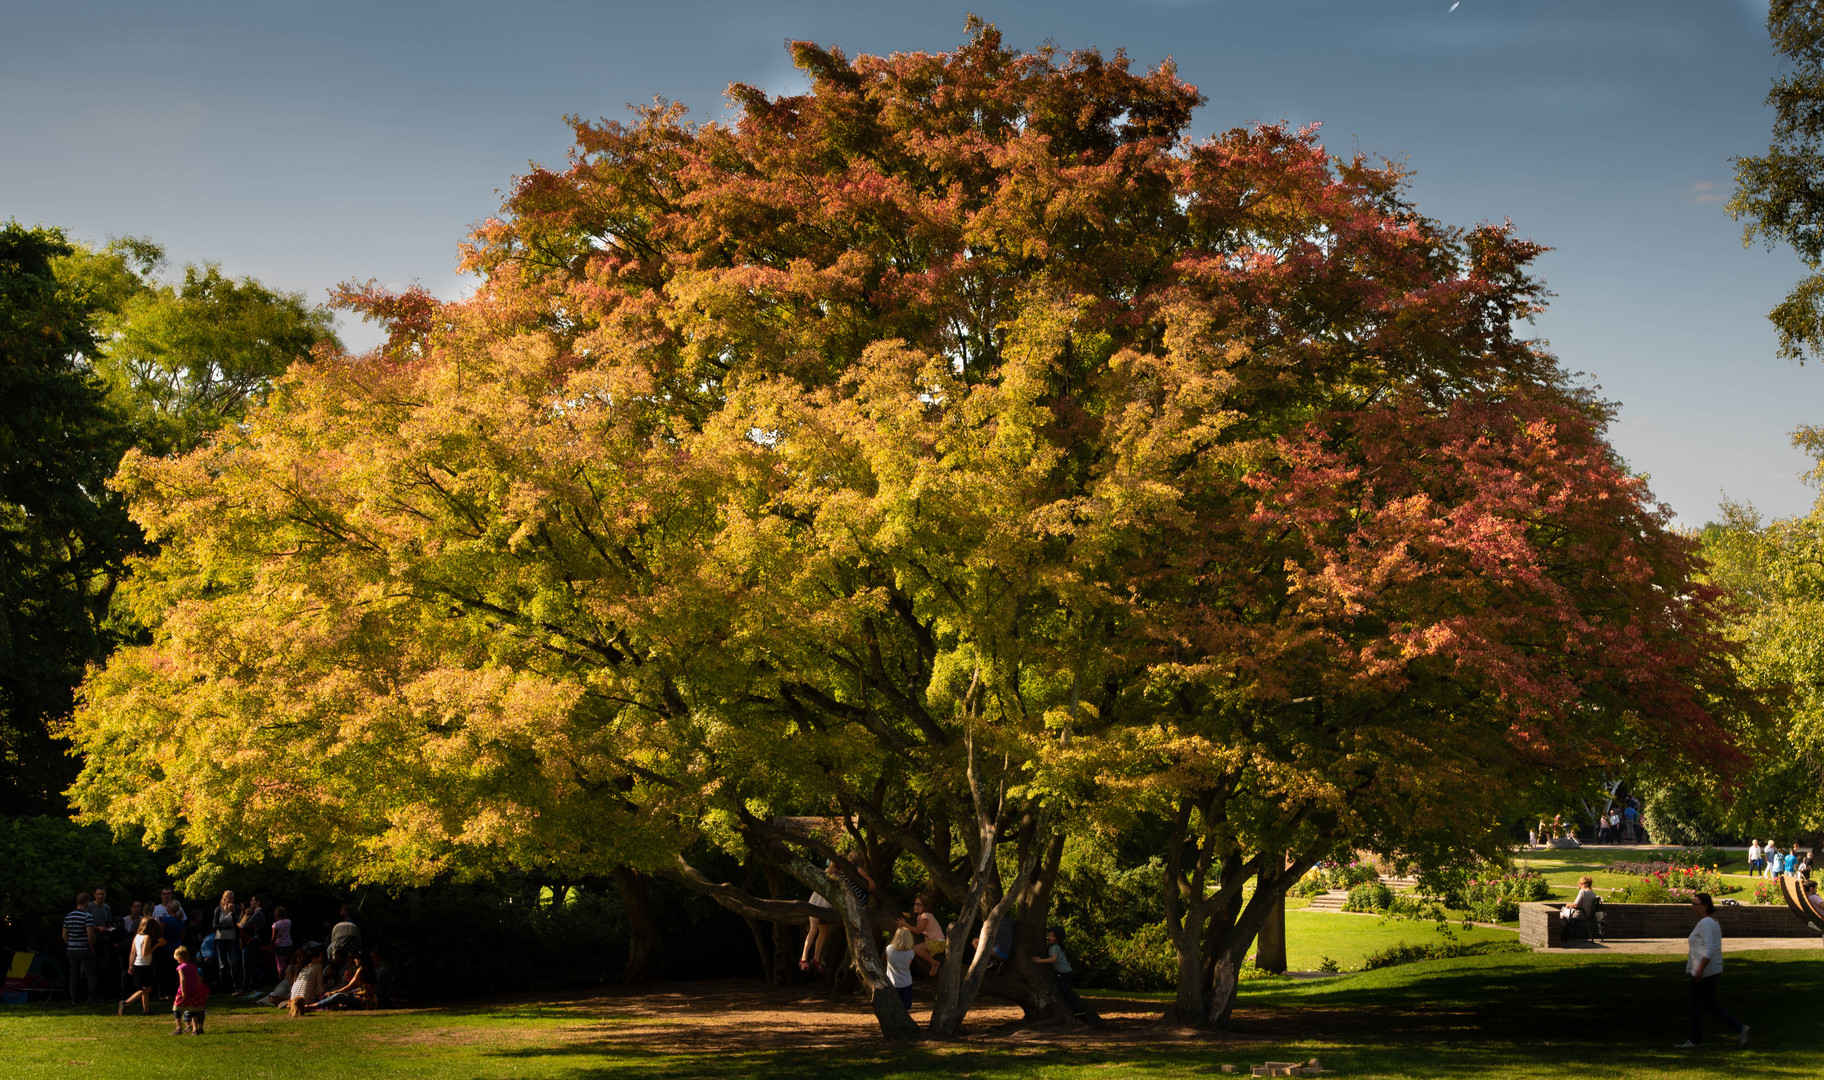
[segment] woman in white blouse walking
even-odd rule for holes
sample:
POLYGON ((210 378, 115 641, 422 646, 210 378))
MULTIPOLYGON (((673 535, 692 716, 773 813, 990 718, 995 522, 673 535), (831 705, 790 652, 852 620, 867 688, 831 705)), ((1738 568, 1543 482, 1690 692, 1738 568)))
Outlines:
POLYGON ((1688 996, 1691 1025, 1691 1037, 1678 1049, 1696 1049, 1702 1044, 1702 1013, 1707 1010, 1718 1017, 1735 1032, 1741 1045, 1747 1046, 1750 1029, 1715 1002, 1715 991, 1723 967, 1720 926, 1714 918, 1714 905, 1710 894, 1700 892, 1693 895, 1692 907, 1699 920, 1690 935, 1687 972, 1691 979, 1688 996))

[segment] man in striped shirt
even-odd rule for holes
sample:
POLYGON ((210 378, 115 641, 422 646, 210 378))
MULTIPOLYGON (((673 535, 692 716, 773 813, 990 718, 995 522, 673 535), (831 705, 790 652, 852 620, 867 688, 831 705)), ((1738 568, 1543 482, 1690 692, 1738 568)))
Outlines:
POLYGON ((100 975, 97 963, 97 933, 93 916, 88 912, 92 897, 87 892, 78 894, 75 909, 64 917, 63 927, 69 971, 69 992, 73 1003, 78 1000, 79 987, 86 988, 86 997, 81 1000, 93 1001, 100 996, 100 975))

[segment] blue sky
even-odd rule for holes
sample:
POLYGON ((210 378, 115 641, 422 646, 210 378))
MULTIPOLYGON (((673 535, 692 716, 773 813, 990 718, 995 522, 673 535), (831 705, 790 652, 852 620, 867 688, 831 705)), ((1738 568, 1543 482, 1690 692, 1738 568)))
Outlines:
MULTIPOLYGON (((1611 438, 1688 525, 1712 518, 1722 491, 1775 515, 1803 513, 1816 494, 1797 478, 1807 463, 1785 437, 1799 423, 1824 423, 1824 369, 1777 360, 1765 314, 1802 271, 1790 252, 1745 249, 1721 205, 1732 186, 1731 156, 1764 150, 1770 118, 1761 103, 1776 68, 1759 0, 1462 0, 1453 13, 1448 0, 1172 0, 927 4, 845 2, 136 4, 0 0, 0 217, 63 226, 80 239, 146 234, 166 244, 177 261, 208 259, 318 299, 337 280, 419 281, 446 297, 467 287, 454 271, 456 244, 528 162, 561 163, 568 145, 564 114, 621 117, 627 104, 664 96, 716 118, 731 80, 787 91, 801 87, 781 44, 806 37, 856 53, 954 47, 969 10, 999 24, 1011 45, 1122 48, 1144 65, 1169 55, 1210 100, 1196 122, 1199 134, 1257 120, 1321 123, 1332 150, 1362 149, 1407 163, 1421 210, 1459 226, 1511 217, 1523 234, 1555 248, 1540 265, 1557 298, 1536 328, 1572 370, 1587 372, 1622 409, 1611 438)), ((353 344, 372 339, 359 325, 344 330, 353 344)))

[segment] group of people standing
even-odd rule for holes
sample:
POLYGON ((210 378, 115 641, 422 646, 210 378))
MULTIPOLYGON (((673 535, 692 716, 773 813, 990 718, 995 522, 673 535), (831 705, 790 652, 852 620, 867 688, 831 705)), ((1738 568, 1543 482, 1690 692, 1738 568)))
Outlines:
POLYGON ((351 909, 344 906, 325 943, 300 941, 286 907, 268 909, 264 897, 252 896, 243 904, 228 890, 215 905, 186 908, 171 888, 162 889, 158 901, 133 901, 123 915, 113 912, 104 886, 78 895, 75 907, 63 918, 61 931, 69 973, 71 1003, 118 1000, 117 1014, 136 1001, 147 1014, 155 1001, 172 1000, 179 1031, 202 1035, 206 1001, 211 991, 245 995, 250 1000, 290 1007, 294 1013, 321 1008, 373 1007, 379 1000, 379 969, 363 946, 351 909))
POLYGON ((1598 815, 1598 843, 1645 843, 1646 836, 1641 819, 1641 808, 1637 799, 1629 795, 1625 800, 1612 804, 1598 815))
POLYGON ((1748 852, 1750 875, 1772 878, 1783 876, 1797 876, 1809 882, 1812 868, 1812 854, 1808 851, 1801 851, 1795 843, 1783 854, 1777 847, 1774 840, 1770 839, 1764 845, 1758 840, 1752 840, 1748 852))
POLYGON ((124 913, 114 912, 105 886, 80 894, 61 925, 73 1002, 96 1001, 117 997, 170 998, 180 991, 179 965, 192 957, 215 969, 212 981, 242 993, 249 989, 250 976, 288 955, 292 949, 290 916, 282 905, 269 913, 262 898, 253 897, 243 906, 229 890, 214 907, 186 907, 170 888, 162 889, 158 901, 132 901, 124 913))

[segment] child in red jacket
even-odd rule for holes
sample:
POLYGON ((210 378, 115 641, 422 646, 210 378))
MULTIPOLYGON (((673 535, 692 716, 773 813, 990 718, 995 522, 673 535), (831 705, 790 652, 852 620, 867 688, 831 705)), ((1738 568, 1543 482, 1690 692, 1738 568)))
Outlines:
POLYGON ((192 1035, 203 1035, 206 1015, 206 1004, 209 992, 198 967, 190 962, 190 952, 187 947, 178 947, 172 955, 177 964, 178 989, 173 1008, 176 1025, 172 1034, 184 1034, 187 1027, 192 1035))

